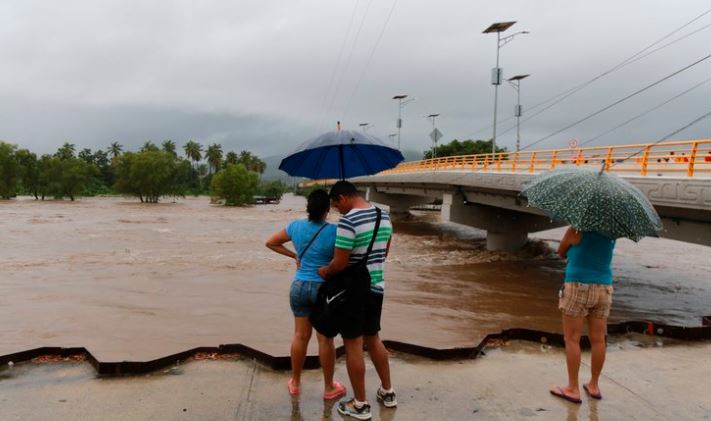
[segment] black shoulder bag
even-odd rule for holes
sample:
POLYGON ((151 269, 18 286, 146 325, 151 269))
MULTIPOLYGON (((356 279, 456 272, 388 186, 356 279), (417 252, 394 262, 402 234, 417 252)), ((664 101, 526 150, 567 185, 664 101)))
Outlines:
POLYGON ((377 236, 381 220, 381 210, 376 207, 377 217, 372 237, 365 256, 357 262, 348 266, 342 271, 323 283, 319 288, 316 303, 310 316, 310 320, 314 328, 323 335, 329 337, 334 337, 339 333, 341 322, 345 312, 353 311, 353 307, 363 303, 370 288, 371 280, 367 265, 367 261, 377 236))

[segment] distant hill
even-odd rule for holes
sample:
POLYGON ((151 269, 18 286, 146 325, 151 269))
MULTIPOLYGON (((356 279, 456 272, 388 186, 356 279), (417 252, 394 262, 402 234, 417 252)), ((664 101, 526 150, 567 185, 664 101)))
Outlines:
MULTIPOLYGON (((278 168, 283 156, 274 155, 265 158, 261 158, 266 164, 266 170, 262 175, 262 179, 267 181, 280 180, 290 185, 298 183, 304 180, 303 178, 289 176, 278 168)), ((421 160, 424 153, 413 150, 406 150, 402 152, 406 162, 407 161, 421 160)))
POLYGON ((262 175, 262 179, 267 181, 278 180, 285 182, 289 185, 293 185, 299 183, 305 179, 298 177, 292 177, 288 175, 284 172, 278 169, 280 163, 284 156, 274 156, 270 156, 262 159, 266 164, 266 170, 262 175))

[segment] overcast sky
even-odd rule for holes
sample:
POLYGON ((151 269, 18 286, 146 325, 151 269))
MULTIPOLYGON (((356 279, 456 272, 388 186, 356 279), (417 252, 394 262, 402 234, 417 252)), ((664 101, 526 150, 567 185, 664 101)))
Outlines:
MULTIPOLYGON (((491 22, 513 20, 519 22, 503 35, 528 30, 501 49, 501 64, 506 78, 524 72, 532 75, 521 84, 524 109, 600 74, 711 8, 709 0, 691 0, 499 1, 334 0, 186 1, 75 0, 59 1, 4 0, 0 6, 0 139, 44 153, 53 151, 66 140, 80 147, 103 148, 115 140, 132 149, 149 139, 157 143, 169 138, 181 145, 190 138, 205 144, 220 142, 225 151, 249 149, 263 156, 283 155, 308 138, 335 127, 336 119, 352 130, 364 121, 373 125, 369 132, 386 140, 396 130, 397 104, 390 97, 405 93, 417 99, 403 108, 402 148, 422 150, 430 146, 428 113, 441 113, 437 123, 446 140, 491 137, 494 89, 490 84, 490 72, 495 62, 495 35, 481 33, 491 22)), ((711 53, 710 27, 604 77, 549 110, 522 124, 522 144, 533 142, 711 53)), ((539 147, 562 147, 573 136, 582 142, 710 77, 711 58, 621 105, 545 141, 539 147)), ((711 81, 662 108, 599 140, 595 144, 653 142, 711 110, 711 81)), ((515 93, 509 85, 499 87, 499 143, 514 147, 516 130, 511 128, 515 93)), ((711 118, 678 134, 676 138, 711 137, 711 118)), ((711 23, 711 12, 658 45, 658 47, 711 23)), ((524 118, 536 111, 524 111, 524 118)))

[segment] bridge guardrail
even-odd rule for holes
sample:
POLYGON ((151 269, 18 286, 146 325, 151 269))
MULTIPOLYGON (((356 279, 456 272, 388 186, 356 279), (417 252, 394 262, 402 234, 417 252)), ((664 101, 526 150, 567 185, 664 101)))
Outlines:
POLYGON ((604 163, 606 171, 631 175, 684 175, 690 177, 705 175, 711 176, 711 139, 700 140, 675 141, 652 144, 637 144, 580 148, 555 149, 517 152, 513 151, 483 154, 453 156, 406 162, 379 174, 391 174, 395 173, 450 170, 492 172, 535 172, 544 171, 567 165, 602 167, 604 163))

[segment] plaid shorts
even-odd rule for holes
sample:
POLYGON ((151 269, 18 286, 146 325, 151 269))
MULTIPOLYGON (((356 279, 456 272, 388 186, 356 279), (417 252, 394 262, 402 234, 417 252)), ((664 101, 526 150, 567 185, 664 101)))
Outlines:
POLYGON ((613 287, 610 285, 583 283, 571 282, 566 282, 559 292, 559 303, 558 307, 564 315, 572 317, 585 317, 589 315, 599 318, 609 318, 612 301, 613 287))

